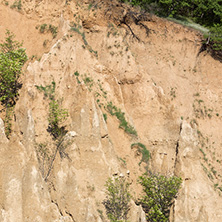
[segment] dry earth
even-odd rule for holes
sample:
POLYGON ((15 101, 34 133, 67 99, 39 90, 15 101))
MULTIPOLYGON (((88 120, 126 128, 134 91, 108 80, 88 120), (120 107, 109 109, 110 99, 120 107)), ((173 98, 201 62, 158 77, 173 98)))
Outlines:
MULTIPOLYGON (((183 178, 182 187, 171 211, 171 222, 222 222, 222 178, 221 123, 222 89, 221 62, 214 60, 206 51, 199 54, 202 36, 196 31, 148 14, 141 22, 143 26, 136 24, 128 14, 129 10, 137 11, 114 1, 42 0, 21 0, 21 10, 11 7, 15 2, 11 0, 0 2, 0 39, 4 40, 6 28, 15 33, 17 41, 23 41, 29 57, 22 78, 23 87, 20 91, 20 96, 16 105, 11 137, 7 139, 4 132, 4 122, 0 120, 0 221, 9 222, 41 222, 55 221, 96 222, 105 221, 100 213, 106 214, 102 204, 106 194, 104 185, 108 177, 115 175, 124 176, 130 181, 134 201, 141 195, 141 189, 137 183, 137 178, 147 169, 167 175, 177 175, 183 178), (47 181, 43 181, 47 167, 43 163, 39 147, 46 147, 49 156, 55 151, 54 142, 47 131, 49 101, 35 86, 50 85, 54 80, 56 84, 56 95, 63 107, 68 110, 69 116, 65 123, 69 132, 66 137, 67 144, 62 155, 57 154, 52 170, 47 181), (137 131, 137 136, 127 134, 119 125, 117 118, 108 114, 106 106, 110 101, 125 113, 126 119, 137 131), (131 143, 143 143, 152 154, 148 165, 143 162, 139 164, 142 158, 136 147, 131 148, 131 143), (43 24, 52 25, 58 28, 58 32, 54 39, 47 27, 42 34, 39 30, 43 24), (150 28, 147 34, 144 26, 150 28)), ((132 201, 129 221, 145 221, 144 212, 132 201)), ((4 121, 4 111, 0 114, 4 121)))

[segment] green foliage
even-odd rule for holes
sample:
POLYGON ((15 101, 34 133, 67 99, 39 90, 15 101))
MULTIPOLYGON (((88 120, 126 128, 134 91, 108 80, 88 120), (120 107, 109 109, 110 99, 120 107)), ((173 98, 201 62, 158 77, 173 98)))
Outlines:
POLYGON ((210 28, 210 32, 209 34, 205 36, 207 40, 205 41, 209 41, 208 43, 213 51, 222 51, 222 26, 220 25, 215 25, 214 27, 210 28))
POLYGON ((104 199, 103 204, 105 207, 107 216, 111 222, 123 222, 127 220, 127 216, 130 209, 129 203, 130 203, 131 196, 129 192, 129 185, 130 185, 126 180, 125 178, 116 178, 113 180, 109 178, 106 183, 105 188, 106 186, 106 192, 107 196, 105 200, 104 199))
POLYGON ((23 9, 22 8, 21 0, 17 1, 15 1, 11 6, 10 8, 14 9, 12 8, 17 8, 19 10, 23 9))
POLYGON ((138 147, 138 151, 142 154, 142 158, 139 164, 139 165, 143 162, 147 163, 148 164, 150 158, 150 154, 149 150, 147 150, 146 146, 144 144, 140 143, 133 143, 131 146, 132 149, 135 145, 136 146, 138 147))
POLYGON ((78 77, 80 76, 78 75, 80 75, 78 71, 77 70, 74 74, 76 77, 77 83, 80 84, 81 84, 81 82, 78 77))
POLYGON ((26 49, 21 48, 22 44, 14 40, 14 35, 8 30, 7 29, 5 42, 0 44, 0 100, 2 104, 6 106, 9 105, 11 106, 15 104, 16 100, 18 97, 18 91, 21 87, 22 84, 19 82, 19 78, 22 72, 22 68, 24 64, 27 60, 27 56, 25 50, 26 49))
POLYGON ((195 99, 193 105, 193 110, 196 118, 203 118, 203 119, 207 117, 208 118, 210 119, 211 118, 213 113, 213 109, 207 108, 203 100, 199 99, 195 99))
POLYGON ((40 86, 36 86, 38 85, 34 86, 40 91, 44 92, 44 98, 48 98, 47 97, 51 100, 54 100, 55 98, 55 87, 56 85, 54 81, 53 81, 51 85, 48 85, 44 87, 42 85, 40 86))
POLYGON ((119 127, 123 129, 124 129, 125 132, 131 135, 133 135, 137 136, 137 133, 133 126, 132 126, 126 121, 125 117, 125 113, 120 110, 122 109, 119 109, 115 106, 111 103, 113 102, 109 102, 107 106, 107 109, 110 114, 117 117, 117 118, 120 122, 120 123, 119 127))
POLYGON ((60 104, 60 101, 55 99, 55 91, 56 85, 54 81, 50 84, 52 85, 42 86, 36 86, 36 88, 40 91, 44 92, 44 97, 49 99, 49 107, 48 122, 49 122, 47 130, 50 134, 55 142, 55 146, 56 148, 54 152, 54 154, 49 157, 48 155, 48 151, 47 147, 41 145, 38 151, 40 154, 41 159, 39 158, 40 160, 43 164, 43 172, 42 174, 46 182, 48 178, 53 167, 53 164, 57 154, 58 151, 59 153, 61 158, 65 156, 69 158, 68 154, 64 151, 65 147, 69 145, 69 143, 65 144, 64 143, 64 139, 67 132, 66 127, 62 125, 67 118, 68 114, 67 110, 62 108, 60 104), (47 172, 48 173, 44 174, 44 163, 46 159, 48 159, 48 167, 47 172))
POLYGON ((107 114, 105 113, 103 113, 103 117, 105 121, 106 123, 107 121, 107 114))
POLYGON ((70 30, 75 32, 79 34, 80 36, 81 34, 82 39, 84 43, 84 44, 83 48, 87 48, 88 49, 90 53, 94 53, 95 56, 98 57, 97 51, 93 50, 92 48, 88 43, 86 39, 84 31, 81 32, 80 29, 83 27, 79 25, 78 25, 74 23, 73 23, 71 28, 70 30))
POLYGON ((211 26, 215 24, 221 23, 222 19, 222 9, 221 0, 131 0, 129 4, 135 5, 139 5, 139 6, 147 11, 153 11, 157 14, 161 16, 166 16, 174 17, 181 16, 192 17, 195 21, 205 25, 211 26))
POLYGON ((88 88, 90 92, 93 85, 93 79, 88 76, 85 74, 83 78, 84 85, 85 84, 88 88))
POLYGON ((26 54, 25 49, 21 48, 22 44, 14 40, 15 36, 8 29, 6 32, 6 37, 5 42, 0 44, 0 101, 6 110, 5 125, 6 131, 6 135, 8 138, 11 131, 11 123, 13 112, 13 108, 19 95, 18 91, 22 86, 21 81, 20 83, 19 78, 22 73, 22 68, 24 64, 28 59, 26 54))
POLYGON ((47 24, 42 24, 40 27, 39 31, 41 32, 39 33, 44 33, 47 27, 47 24))
POLYGON ((177 194, 179 189, 180 189, 182 181, 182 179, 175 176, 169 177, 157 174, 143 174, 145 175, 139 177, 139 182, 142 186, 143 188, 144 196, 138 201, 141 203, 144 210, 146 214, 147 220, 150 222, 165 222, 169 221, 170 206, 173 204, 173 201, 177 194))
POLYGON ((54 139, 58 139, 59 137, 63 137, 66 133, 67 132, 64 127, 61 127, 61 124, 65 121, 68 116, 68 113, 66 109, 62 109, 59 104, 59 102, 55 100, 51 100, 49 106, 49 115, 48 119, 49 123, 48 130, 54 138, 54 139))
POLYGON ((58 31, 58 27, 55 26, 50 24, 49 26, 49 30, 51 33, 54 39, 55 38, 56 38, 58 31))
POLYGON ((40 25, 40 28, 39 26, 35 27, 38 29, 39 27, 39 31, 40 33, 51 32, 51 33, 54 39, 55 38, 56 38, 58 31, 58 27, 55 26, 50 24, 48 25, 44 23, 45 24, 40 25))
MULTIPOLYGON (((180 21, 184 24, 186 23, 190 24, 193 21, 202 25, 210 29, 210 32, 206 34, 206 39, 207 45, 205 45, 205 49, 210 47, 210 52, 212 56, 216 59, 220 60, 222 63, 222 25, 221 27, 222 19, 222 0, 129 0, 131 1, 122 0, 122 2, 129 2, 133 5, 138 5, 146 11, 153 12, 158 15, 170 18, 175 18, 180 21)), ((194 24, 190 26, 196 28, 203 32, 203 29, 194 24)))
POLYGON ((36 86, 37 89, 43 92, 44 92, 44 96, 45 98, 49 98, 50 102, 49 103, 49 115, 48 119, 49 123, 47 131, 52 135, 55 140, 61 138, 65 135, 67 131, 66 131, 64 126, 61 126, 68 116, 68 113, 66 109, 61 108, 60 103, 59 101, 55 99, 55 89, 56 85, 54 81, 53 81, 51 85, 48 85, 44 87, 42 85, 40 86, 36 86))
POLYGON ((79 76, 79 72, 77 71, 73 74, 78 77, 79 76))

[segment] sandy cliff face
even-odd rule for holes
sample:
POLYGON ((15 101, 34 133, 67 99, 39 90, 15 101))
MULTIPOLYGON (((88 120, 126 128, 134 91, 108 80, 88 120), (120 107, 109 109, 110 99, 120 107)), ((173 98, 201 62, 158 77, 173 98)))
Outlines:
MULTIPOLYGON (((83 222, 104 221, 101 212, 105 213, 102 203, 105 197, 104 185, 108 177, 115 175, 127 177, 131 184, 131 189, 135 199, 139 197, 141 189, 137 183, 138 176, 145 172, 146 163, 139 164, 142 157, 135 147, 131 149, 131 144, 141 142, 149 149, 151 156, 148 167, 152 171, 170 175, 175 174, 182 177, 183 184, 171 212, 171 221, 203 221, 220 222, 222 218, 222 203, 220 187, 222 191, 221 168, 222 154, 220 148, 222 142, 220 137, 221 121, 221 63, 212 59, 206 52, 198 54, 201 44, 201 36, 196 32, 181 26, 152 16, 141 22, 151 30, 147 36, 145 28, 141 28, 128 18, 127 23, 129 27, 122 22, 130 7, 106 1, 59 1, 22 1, 22 10, 10 8, 14 1, 8 1, 9 5, 4 2, 0 5, 1 37, 7 28, 14 32, 19 40, 24 40, 24 45, 31 60, 26 65, 22 79, 23 85, 15 110, 12 133, 9 140, 4 135, 4 122, 0 119, 0 203, 1 210, 0 221, 70 221, 83 222), (35 86, 49 86, 54 81, 56 85, 55 93, 63 108, 67 109, 69 116, 65 123, 68 132, 65 138, 66 144, 61 152, 57 153, 48 180, 44 181, 48 169, 47 160, 40 150, 44 147, 47 151, 50 158, 55 152, 54 142, 47 131, 48 124, 49 100, 35 86), (110 102, 123 111, 127 120, 136 130, 137 136, 128 134, 120 127, 117 118, 108 114, 106 106, 110 102), (39 32, 42 24, 52 25, 58 27, 58 33, 56 37, 49 31, 39 32)), ((131 201, 130 221, 145 221, 144 212, 131 201)))

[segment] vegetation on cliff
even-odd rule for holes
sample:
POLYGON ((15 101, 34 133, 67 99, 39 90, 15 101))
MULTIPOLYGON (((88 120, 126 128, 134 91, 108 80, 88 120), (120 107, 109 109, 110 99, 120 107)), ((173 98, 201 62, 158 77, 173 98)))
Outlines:
POLYGON ((13 108, 19 95, 19 89, 23 86, 19 79, 22 72, 22 68, 24 64, 28 59, 24 48, 22 48, 22 44, 15 40, 14 41, 15 35, 8 30, 7 29, 6 34, 5 42, 0 44, 0 101, 4 108, 6 113, 5 118, 5 126, 6 136, 8 137, 11 131, 11 121, 13 112, 13 108))
POLYGON ((126 221, 128 218, 128 213, 130 209, 130 205, 129 205, 131 197, 129 190, 129 184, 124 177, 117 178, 119 177, 115 178, 114 179, 114 180, 110 178, 108 179, 105 186, 107 191, 106 192, 107 196, 105 200, 104 199, 103 204, 105 207, 107 216, 111 222, 119 222, 126 221))
POLYGON ((169 221, 170 209, 170 208, 173 203, 173 202, 177 195, 178 191, 180 188, 182 181, 182 179, 175 176, 173 176, 169 177, 157 174, 153 174, 149 175, 147 174, 143 174, 145 175, 139 177, 139 182, 142 186, 143 188, 144 196, 138 201, 142 204, 143 208, 144 212, 145 210, 147 220, 151 222, 156 222, 158 221, 165 222, 169 221))
MULTIPOLYGON (((146 215, 146 219, 150 222, 165 222, 169 221, 170 212, 170 208, 174 201, 181 186, 182 180, 181 178, 174 176, 170 176, 170 177, 158 174, 152 173, 147 173, 139 177, 139 182, 143 188, 143 194, 141 198, 137 202, 137 204, 141 204, 146 215)), ((124 177, 117 177, 113 179, 109 178, 105 184, 107 197, 103 202, 103 204, 105 207, 107 216, 111 222, 126 222, 128 218, 128 213, 130 209, 130 205, 131 195, 129 189, 130 185, 124 177)))
POLYGON ((53 164, 57 154, 59 152, 61 157, 65 156, 68 157, 64 150, 68 144, 64 144, 64 139, 67 132, 66 127, 63 123, 67 119, 68 115, 68 111, 67 110, 62 108, 61 105, 61 101, 57 100, 55 94, 56 83, 54 81, 50 84, 52 85, 42 86, 37 86, 36 84, 36 87, 39 91, 44 92, 44 97, 49 99, 49 105, 48 122, 48 126, 47 130, 50 134, 55 142, 53 151, 51 155, 49 149, 46 144, 39 144, 38 147, 38 157, 41 167, 42 175, 44 178, 46 182, 53 168, 53 164), (47 164, 44 163, 47 162, 47 164), (45 173, 46 170, 46 175, 45 173))
POLYGON ((174 18, 181 20, 185 23, 190 22, 190 19, 195 22, 207 28, 210 32, 205 33, 204 37, 207 40, 203 42, 203 46, 201 49, 201 51, 208 49, 212 56, 216 59, 222 60, 222 16, 222 0, 193 0, 195 1, 187 0, 181 0, 183 1, 175 0, 128 0, 130 1, 124 0, 120 0, 123 2, 128 2, 135 6, 139 6, 145 11, 157 14, 159 16, 174 18))

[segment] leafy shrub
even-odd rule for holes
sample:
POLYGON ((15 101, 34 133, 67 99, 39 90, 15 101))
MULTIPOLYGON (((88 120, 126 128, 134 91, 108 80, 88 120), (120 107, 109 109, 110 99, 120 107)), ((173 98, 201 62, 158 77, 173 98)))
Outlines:
POLYGON ((66 131, 64 126, 61 126, 68 116, 68 113, 66 109, 61 108, 61 107, 58 100, 55 99, 55 87, 56 85, 54 81, 53 81, 51 85, 48 85, 44 87, 42 85, 40 86, 36 86, 37 89, 44 92, 44 97, 46 98, 48 97, 50 101, 49 106, 49 115, 48 119, 49 123, 47 131, 52 135, 55 140, 58 139, 66 134, 66 131))
POLYGON ((130 209, 129 203, 130 203, 131 196, 129 192, 129 183, 126 182, 125 178, 115 178, 113 181, 110 177, 107 181, 105 186, 107 190, 106 195, 107 193, 107 197, 103 202, 104 207, 105 205, 107 216, 111 222, 122 222, 127 220, 127 216, 130 209))
POLYGON ((139 203, 141 203, 144 210, 146 214, 146 217, 149 222, 165 222, 169 221, 170 206, 173 204, 173 201, 177 194, 182 182, 182 179, 175 176, 173 176, 169 177, 157 174, 143 174, 145 175, 139 177, 139 182, 143 187, 144 196, 139 200, 139 203))
POLYGON ((12 120, 11 116, 13 113, 13 108, 19 95, 18 91, 22 86, 21 81, 20 83, 19 78, 22 73, 22 68, 24 64, 28 59, 24 48, 22 48, 22 44, 14 40, 15 36, 8 29, 6 32, 6 37, 5 42, 0 44, 0 101, 6 110, 5 126, 6 130, 6 136, 8 137, 11 131, 11 120, 12 120))
POLYGON ((8 30, 7 29, 5 42, 0 44, 0 101, 5 105, 14 105, 18 96, 18 91, 21 87, 21 83, 19 82, 19 78, 22 72, 22 68, 24 64, 27 60, 28 59, 26 54, 25 49, 21 48, 22 44, 16 41, 14 41, 15 36, 8 30))
POLYGON ((59 102, 55 100, 51 100, 49 106, 49 113, 48 122, 49 120, 48 132, 50 132, 54 139, 56 139, 60 137, 63 137, 66 133, 66 131, 64 127, 60 125, 67 119, 68 113, 66 109, 62 109, 59 104, 59 102))

